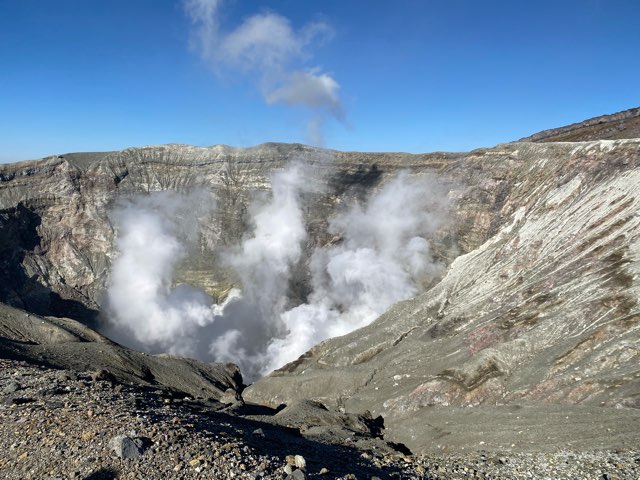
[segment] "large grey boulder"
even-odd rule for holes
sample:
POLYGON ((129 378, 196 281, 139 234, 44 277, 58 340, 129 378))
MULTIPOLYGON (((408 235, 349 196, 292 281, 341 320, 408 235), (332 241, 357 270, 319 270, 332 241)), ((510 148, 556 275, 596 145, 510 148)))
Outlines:
POLYGON ((114 451, 116 456, 123 459, 131 459, 140 457, 143 453, 142 442, 138 439, 133 439, 124 435, 119 435, 112 438, 109 442, 109 448, 114 451))

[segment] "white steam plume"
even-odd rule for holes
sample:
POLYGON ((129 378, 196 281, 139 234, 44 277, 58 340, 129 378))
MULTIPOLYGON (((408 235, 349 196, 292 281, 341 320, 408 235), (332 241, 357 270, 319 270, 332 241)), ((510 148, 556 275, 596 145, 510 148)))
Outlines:
POLYGON ((193 336, 198 329, 214 321, 215 316, 221 312, 221 307, 212 304, 211 298, 200 290, 186 285, 173 286, 173 275, 177 266, 187 255, 188 247, 196 243, 201 223, 207 219, 213 207, 213 198, 204 191, 197 191, 187 195, 167 191, 123 200, 112 215, 118 234, 115 244, 119 253, 112 267, 107 298, 108 310, 110 314, 108 333, 118 340, 125 340, 128 335, 133 335, 135 342, 157 349, 187 355, 194 354, 193 336))
POLYGON ((220 23, 220 7, 223 0, 184 0, 185 9, 193 24, 192 45, 217 73, 229 69, 255 75, 265 100, 268 104, 282 104, 307 107, 314 113, 310 129, 314 136, 311 140, 320 142, 319 127, 328 115, 344 123, 344 115, 338 92, 339 86, 334 78, 317 67, 303 68, 304 61, 309 57, 308 50, 311 45, 325 40, 332 36, 333 31, 327 23, 320 21, 310 22, 298 30, 294 29, 289 20, 283 16, 273 12, 258 13, 247 18, 234 29, 222 29, 220 23))
POLYGON ((324 73, 306 72, 293 72, 288 77, 285 84, 268 93, 266 100, 269 104, 284 103, 291 105, 301 104, 313 108, 326 108, 335 118, 342 119, 343 115, 338 92, 339 86, 335 80, 330 76, 324 73))
POLYGON ((295 359, 314 345, 330 337, 343 335, 368 324, 397 302, 415 296, 421 288, 421 282, 434 278, 442 266, 433 261, 427 239, 441 225, 446 208, 445 197, 435 183, 426 179, 410 179, 407 173, 399 175, 371 197, 363 208, 356 206, 332 219, 330 223, 330 232, 339 237, 341 241, 331 246, 316 249, 311 262, 313 292, 306 303, 284 312, 280 318, 288 333, 282 337, 273 339, 267 349, 266 362, 262 370, 263 374, 295 359))
POLYGON ((302 211, 304 194, 308 193, 309 173, 297 166, 272 177, 273 195, 271 201, 261 203, 252 213, 255 226, 253 234, 245 239, 238 253, 232 256, 229 262, 242 279, 243 299, 228 305, 218 324, 229 322, 211 346, 211 354, 219 361, 232 361, 239 363, 244 374, 251 380, 294 360, 320 341, 347 333, 370 323, 396 302, 416 295, 424 282, 433 279, 442 267, 433 260, 427 240, 441 224, 446 210, 445 196, 435 182, 424 177, 411 179, 407 173, 402 173, 371 195, 364 206, 356 205, 330 219, 329 232, 338 240, 335 244, 315 249, 309 264, 312 292, 304 304, 290 306, 289 287, 293 267, 301 261, 302 245, 307 238, 302 211))
POLYGON ((446 208, 445 195, 434 181, 404 173, 387 182, 361 205, 354 205, 329 219, 329 232, 335 239, 328 245, 316 248, 308 260, 303 257, 308 236, 303 213, 307 195, 319 192, 316 187, 321 181, 298 164, 272 175, 271 195, 257 199, 250 211, 253 226, 240 245, 225 255, 227 264, 241 280, 242 294, 234 291, 222 305, 217 305, 201 291, 184 285, 173 288, 173 273, 207 215, 196 207, 203 199, 166 192, 126 202, 116 211, 115 219, 118 230, 117 246, 120 253, 113 266, 108 296, 112 328, 124 338, 133 336, 147 350, 162 350, 195 357, 205 361, 232 361, 239 364, 246 379, 252 380, 295 359, 321 340, 347 333, 371 322, 396 302, 416 295, 439 272, 440 266, 433 260, 428 241, 442 222, 446 208), (293 273, 302 267, 309 272, 311 292, 302 304, 291 295, 293 273))
POLYGON ((261 315, 267 318, 281 311, 285 305, 291 267, 299 261, 302 251, 302 243, 307 237, 300 201, 300 196, 306 183, 302 167, 296 165, 273 175, 271 183, 272 189, 271 200, 252 207, 250 212, 254 226, 253 233, 243 241, 239 250, 227 260, 240 276, 245 296, 259 308, 261 315))
POLYGON ((236 250, 227 257, 228 264, 240 277, 243 295, 242 299, 229 305, 218 325, 224 329, 211 346, 211 354, 219 361, 233 361, 240 364, 244 376, 255 379, 268 361, 265 357, 267 347, 273 339, 287 334, 286 326, 280 321, 280 316, 289 306, 289 284, 292 269, 301 259, 303 243, 308 239, 303 217, 302 196, 312 189, 313 182, 308 171, 300 165, 296 164, 273 175, 271 181, 271 199, 258 199, 250 210, 253 225, 253 229, 236 250))

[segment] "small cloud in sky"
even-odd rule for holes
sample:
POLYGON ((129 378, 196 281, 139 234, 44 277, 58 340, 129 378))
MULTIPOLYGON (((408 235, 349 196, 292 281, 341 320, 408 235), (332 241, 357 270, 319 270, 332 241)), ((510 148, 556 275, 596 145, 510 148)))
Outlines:
POLYGON ((220 24, 220 10, 223 0, 185 0, 184 5, 193 25, 192 45, 215 72, 220 73, 229 69, 256 76, 259 88, 267 104, 283 104, 291 106, 304 106, 313 113, 308 132, 314 132, 311 139, 314 143, 322 143, 321 127, 327 117, 332 117, 344 124, 345 118, 339 94, 339 83, 328 73, 324 72, 318 67, 305 67, 305 62, 310 58, 309 48, 329 39, 334 35, 331 26, 322 21, 312 21, 296 30, 287 18, 274 12, 257 13, 246 18, 234 28, 223 28, 220 24))
POLYGON ((338 92, 339 85, 330 75, 313 71, 307 72, 301 72, 297 71, 291 73, 283 84, 271 92, 265 97, 268 104, 282 103, 293 105, 303 105, 315 109, 325 109, 336 118, 342 120, 343 114, 340 100, 338 92))

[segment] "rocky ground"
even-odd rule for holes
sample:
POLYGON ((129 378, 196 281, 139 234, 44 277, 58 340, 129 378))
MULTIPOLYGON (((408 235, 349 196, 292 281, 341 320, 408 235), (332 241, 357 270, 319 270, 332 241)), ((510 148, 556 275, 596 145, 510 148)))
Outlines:
MULTIPOLYGON (((78 373, 68 370, 57 370, 17 361, 0 360, 0 477, 10 479, 173 479, 200 478, 277 479, 330 478, 353 479, 395 478, 454 479, 472 478, 489 479, 636 479, 640 478, 640 449, 637 444, 613 451, 562 451, 542 453, 481 451, 414 456, 400 446, 387 445, 381 440, 354 433, 350 439, 337 434, 341 441, 332 444, 314 440, 296 423, 295 412, 275 414, 259 407, 200 400, 177 396, 169 391, 118 383, 105 371, 78 373), (286 420, 296 428, 287 428, 268 420, 270 415, 286 420)), ((358 419, 348 419, 343 423, 356 425, 358 419)))

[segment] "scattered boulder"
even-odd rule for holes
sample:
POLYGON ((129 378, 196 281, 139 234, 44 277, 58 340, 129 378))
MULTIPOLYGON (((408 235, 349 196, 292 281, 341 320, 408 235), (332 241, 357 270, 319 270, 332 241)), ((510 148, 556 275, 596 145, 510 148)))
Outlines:
POLYGON ((306 462, 305 458, 301 455, 295 455, 294 460, 295 465, 298 469, 303 470, 307 469, 306 468, 306 462))
POLYGON ((244 401, 240 393, 235 390, 229 387, 222 395, 219 401, 224 404, 229 405, 244 405, 244 401))
POLYGON ((304 472, 306 468, 306 462, 305 458, 301 455, 287 455, 285 458, 286 464, 283 468, 284 472, 288 475, 285 478, 289 480, 304 480, 305 476, 304 472))
POLYGON ((107 381, 113 384, 117 382, 115 376, 109 371, 104 369, 100 369, 89 373, 90 378, 93 382, 102 381, 107 381))
POLYGON ((109 442, 109 448, 114 451, 119 458, 128 459, 139 458, 144 452, 144 439, 138 438, 133 438, 123 435, 119 435, 112 438, 109 442))
POLYGON ((2 394, 8 395, 14 393, 22 388, 20 384, 18 382, 14 381, 10 381, 10 382, 6 384, 2 390, 2 394))
POLYGON ((291 474, 287 475, 286 480, 305 480, 306 477, 304 473, 300 470, 294 470, 291 474))

